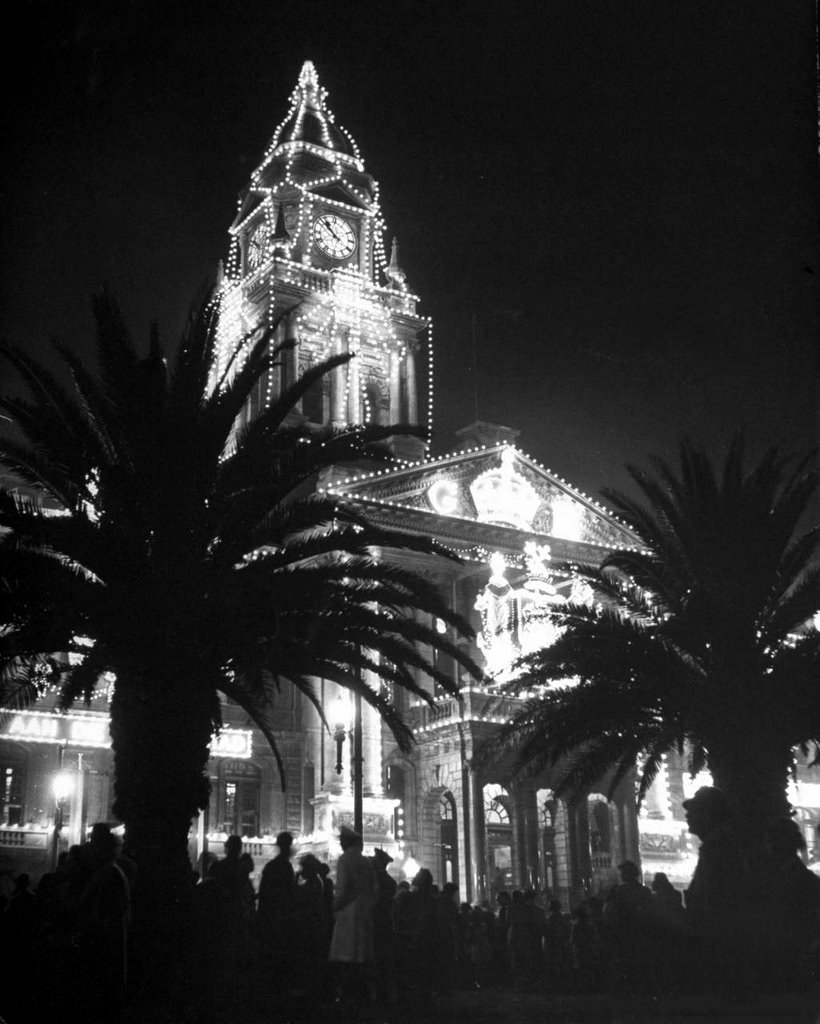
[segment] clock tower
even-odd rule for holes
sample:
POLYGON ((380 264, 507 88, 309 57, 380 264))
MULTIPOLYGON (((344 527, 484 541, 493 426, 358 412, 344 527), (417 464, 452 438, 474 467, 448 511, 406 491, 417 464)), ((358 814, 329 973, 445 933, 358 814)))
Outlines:
MULTIPOLYGON (((335 370, 303 398, 300 411, 307 422, 337 426, 369 422, 378 424, 407 423, 430 428, 430 405, 420 402, 430 321, 417 313, 417 297, 408 290, 394 241, 389 259, 384 248, 385 225, 381 215, 377 182, 366 172, 358 146, 349 133, 336 123, 312 62, 304 63, 290 101, 290 108, 239 200, 237 215, 230 229, 230 253, 220 287, 220 310, 214 380, 227 373, 238 339, 251 337, 258 329, 277 323, 270 344, 294 341, 259 386, 245 415, 251 417, 268 405, 307 368, 337 353, 352 353, 355 358, 335 370)), ((423 458, 426 445, 418 438, 395 437, 392 450, 403 459, 423 458)))

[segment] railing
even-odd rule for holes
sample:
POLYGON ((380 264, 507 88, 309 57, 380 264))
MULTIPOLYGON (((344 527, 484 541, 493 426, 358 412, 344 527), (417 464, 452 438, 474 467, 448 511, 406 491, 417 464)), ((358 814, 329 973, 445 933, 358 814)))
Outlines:
POLYGON ((514 697, 501 697, 481 691, 470 691, 465 693, 462 705, 455 699, 438 700, 433 707, 423 704, 412 707, 410 719, 412 726, 419 729, 430 728, 460 721, 471 722, 480 721, 498 724, 503 724, 516 715, 522 708, 524 702, 514 697))
MULTIPOLYGON (((255 859, 267 860, 272 858, 277 850, 274 836, 256 836, 254 837, 242 837, 242 852, 248 853, 255 859)), ((227 833, 215 832, 207 834, 208 849, 221 857, 223 845, 227 837, 227 833)))
POLYGON ((47 828, 23 827, 5 827, 0 829, 0 848, 3 847, 19 849, 23 848, 30 849, 47 849, 52 830, 47 828))

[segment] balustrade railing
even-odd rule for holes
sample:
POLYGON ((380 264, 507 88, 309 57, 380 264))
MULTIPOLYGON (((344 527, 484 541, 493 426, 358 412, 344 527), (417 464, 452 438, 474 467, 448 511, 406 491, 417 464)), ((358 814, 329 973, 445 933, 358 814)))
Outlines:
POLYGON ((19 849, 23 848, 30 849, 45 849, 48 845, 52 830, 48 828, 20 826, 22 827, 6 827, 0 828, 0 848, 5 847, 19 849))

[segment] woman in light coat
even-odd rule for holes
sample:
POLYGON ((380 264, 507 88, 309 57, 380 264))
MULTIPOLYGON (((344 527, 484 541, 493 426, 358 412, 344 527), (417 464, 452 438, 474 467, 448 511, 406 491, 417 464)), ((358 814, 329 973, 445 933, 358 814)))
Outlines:
POLYGON ((377 896, 377 881, 370 860, 364 857, 362 837, 346 826, 341 826, 339 839, 343 851, 337 863, 337 874, 334 895, 334 927, 328 959, 337 965, 339 997, 346 1005, 348 1015, 345 1019, 354 1019, 370 995, 366 967, 373 959, 374 912, 377 896))

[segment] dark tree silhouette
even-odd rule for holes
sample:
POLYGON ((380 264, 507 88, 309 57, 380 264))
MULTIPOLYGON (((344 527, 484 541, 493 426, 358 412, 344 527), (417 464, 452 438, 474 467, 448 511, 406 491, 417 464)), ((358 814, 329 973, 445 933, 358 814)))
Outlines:
POLYGON ((533 655, 522 665, 529 682, 541 692, 501 734, 495 748, 513 752, 517 771, 539 771, 547 765, 559 765, 563 788, 582 788, 606 776, 611 790, 640 762, 643 793, 656 775, 662 754, 674 750, 690 754, 693 773, 706 766, 753 833, 763 821, 788 814, 786 789, 796 747, 813 752, 820 737, 820 635, 813 618, 820 608, 819 528, 809 520, 819 481, 814 456, 793 459, 770 449, 750 470, 744 466, 744 444, 736 437, 720 470, 702 449, 684 440, 677 469, 660 459, 653 460, 654 474, 629 466, 641 500, 616 491, 603 492, 609 503, 630 522, 646 544, 645 549, 615 552, 587 579, 594 595, 589 604, 572 604, 563 609, 564 632, 552 646, 533 655))
MULTIPOLYGON (((64 708, 90 695, 104 672, 115 676, 110 711, 115 773, 115 811, 125 826, 126 848, 138 868, 137 932, 154 951, 152 971, 176 948, 188 917, 190 876, 186 845, 191 819, 206 805, 209 785, 206 770, 211 736, 221 725, 220 694, 234 700, 254 718, 275 751, 276 700, 283 683, 295 686, 323 715, 316 680, 329 679, 358 692, 383 718, 405 750, 413 737, 380 683, 390 683, 427 699, 419 681, 428 677, 456 695, 456 682, 438 670, 430 652, 442 651, 473 673, 479 671, 459 645, 434 628, 434 616, 453 626, 450 636, 471 632, 426 577, 391 562, 389 551, 403 547, 434 557, 450 557, 434 543, 374 526, 316 490, 317 477, 336 464, 384 458, 384 441, 402 427, 353 427, 343 430, 301 426, 295 403, 347 356, 316 365, 251 423, 237 427, 252 390, 278 354, 268 352, 271 334, 239 340, 232 378, 211 386, 216 308, 207 301, 192 314, 176 354, 166 359, 154 330, 146 356, 136 350, 115 301, 105 292, 94 300, 98 370, 93 371, 64 346, 59 349, 70 383, 21 350, 6 344, 3 351, 27 384, 28 396, 7 395, 0 404, 19 428, 0 439, 0 460, 23 486, 0 492, 0 604, 3 705, 26 703, 56 681, 64 708)), ((163 991, 156 976, 150 988, 163 991)))

